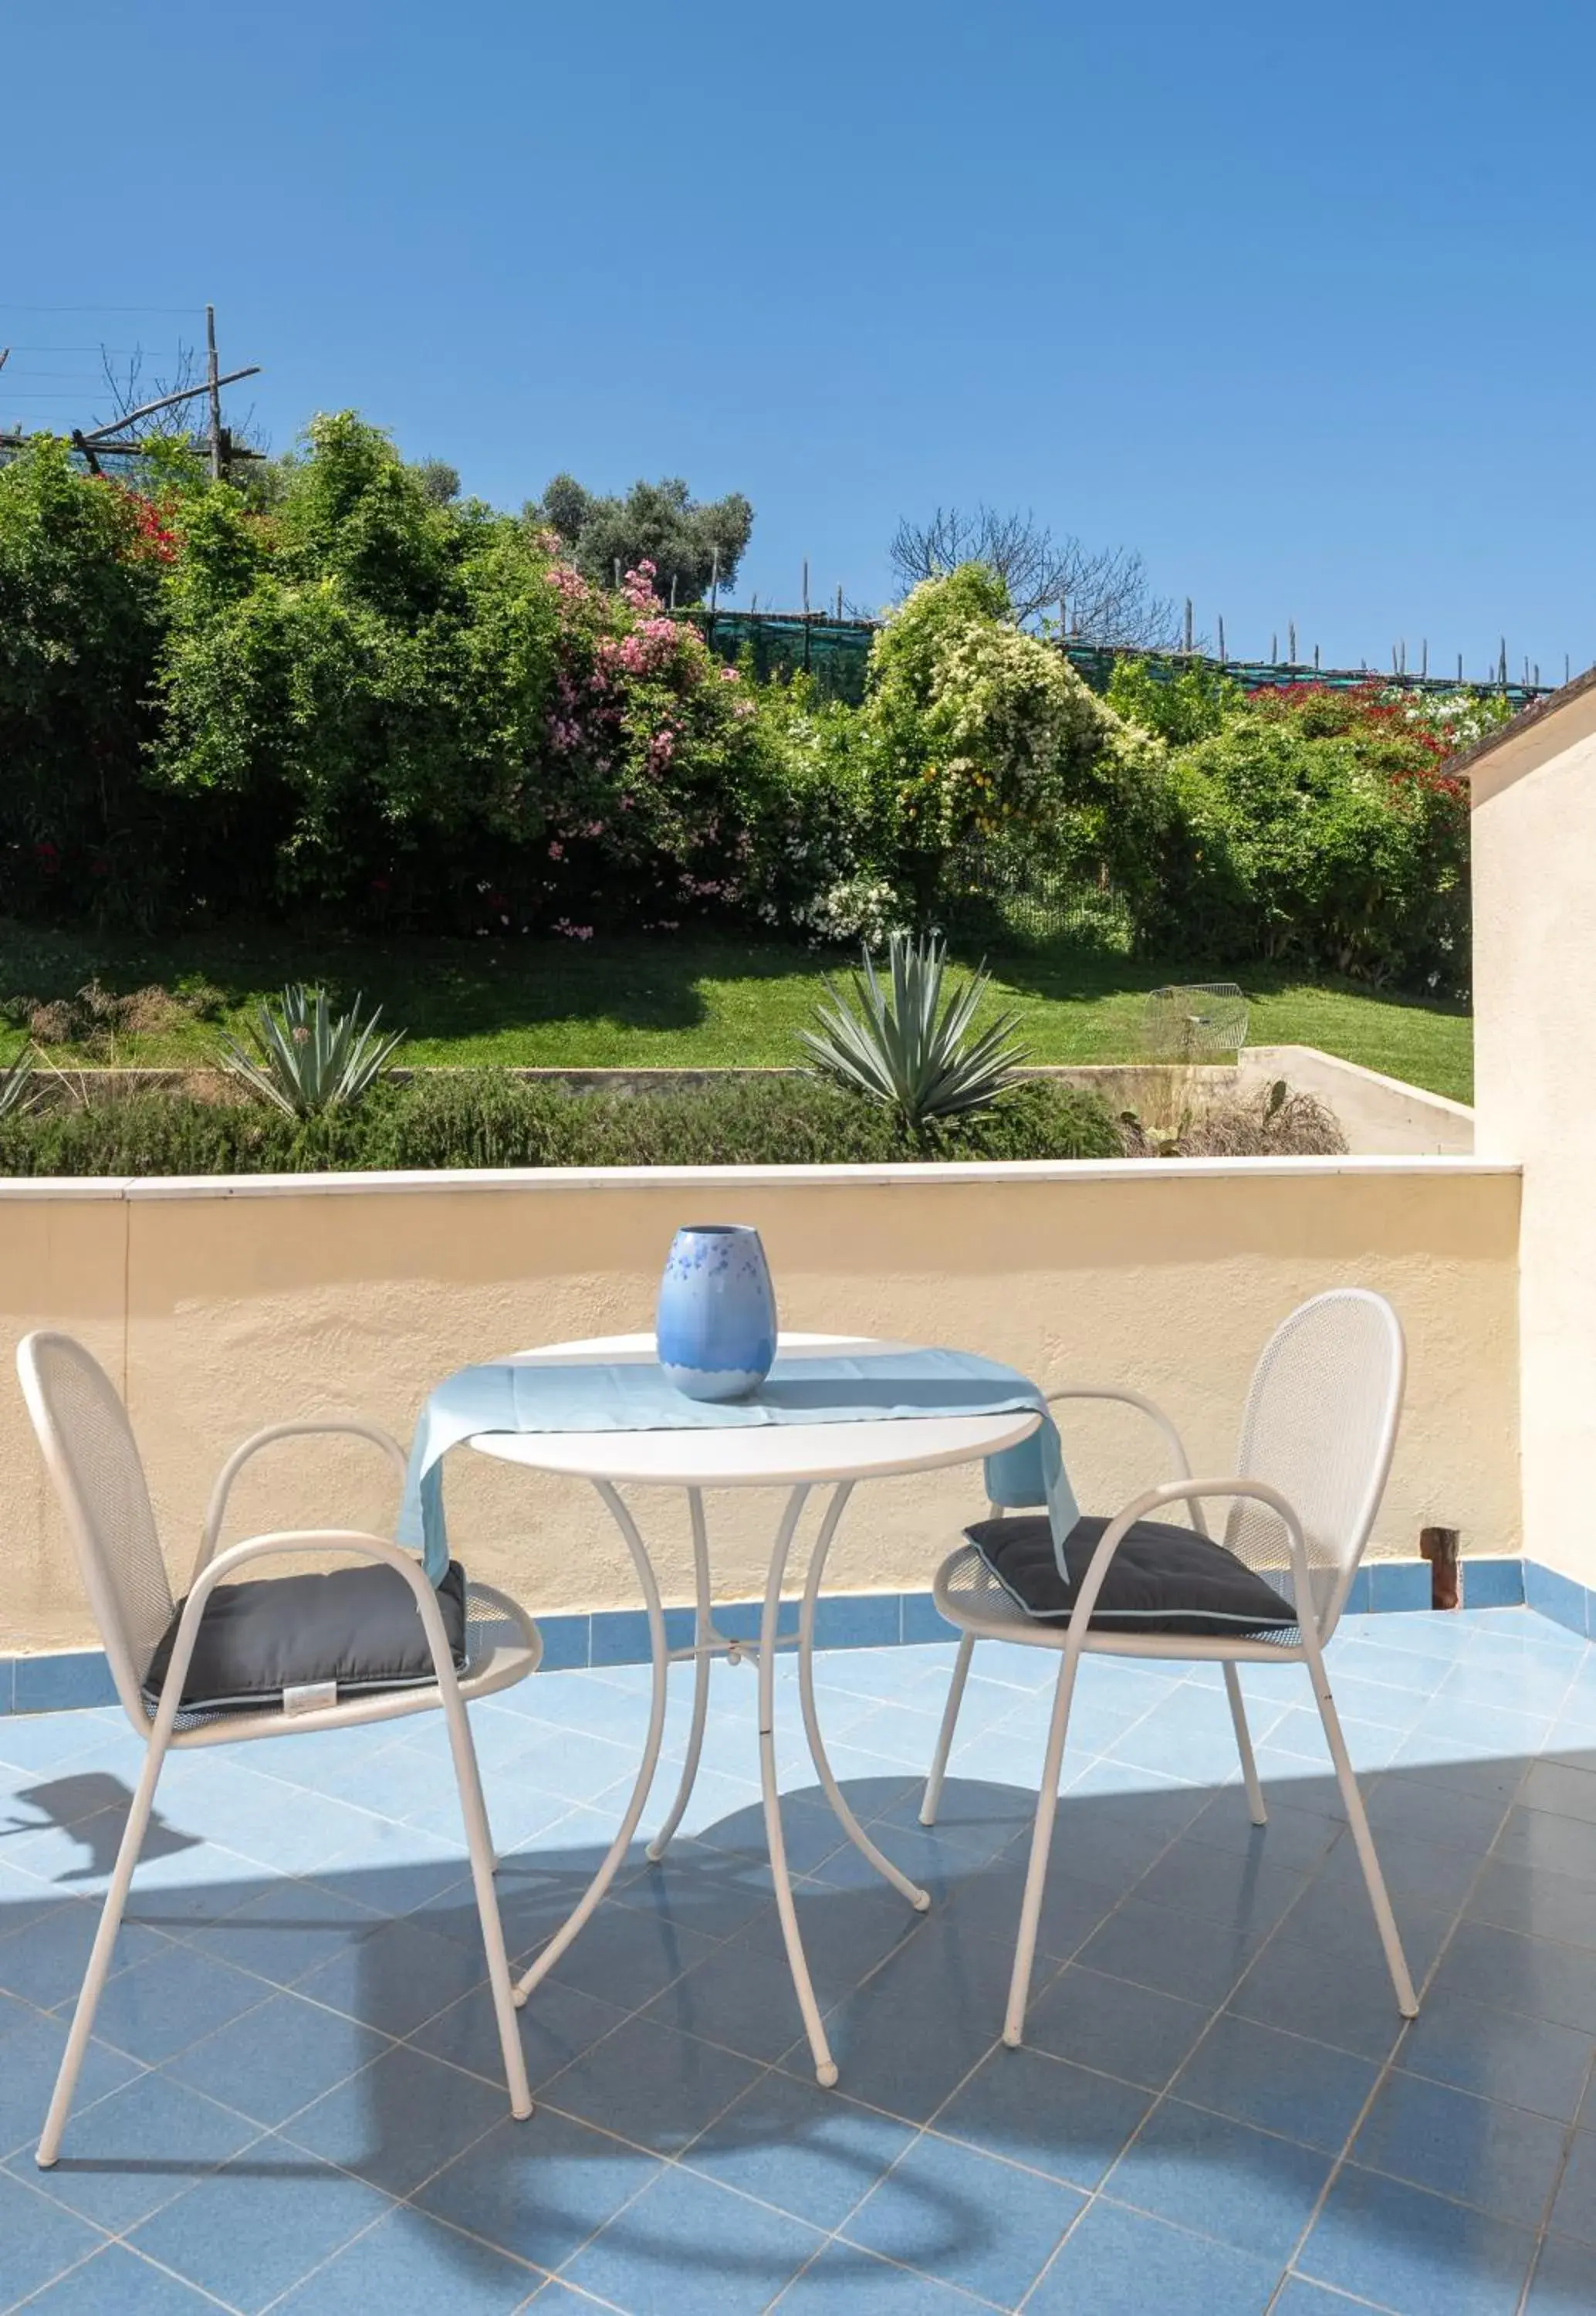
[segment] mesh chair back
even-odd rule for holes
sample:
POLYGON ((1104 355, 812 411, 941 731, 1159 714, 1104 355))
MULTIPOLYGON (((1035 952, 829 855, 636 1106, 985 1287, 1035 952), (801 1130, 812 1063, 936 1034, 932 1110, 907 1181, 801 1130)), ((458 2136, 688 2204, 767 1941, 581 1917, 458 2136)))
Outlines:
POLYGON ((16 1355, 23 1394, 53 1483, 62 1503, 80 1571, 125 1709, 142 1733, 149 1724, 139 1689, 152 1655, 173 1615, 173 1603, 142 1464, 121 1397, 100 1365, 82 1345, 62 1333, 35 1332, 22 1341, 16 1355))
POLYGON ((1366 1289, 1334 1289, 1308 1301, 1282 1323, 1266 1347, 1254 1375, 1244 1417, 1237 1472, 1276 1488, 1297 1509, 1306 1537, 1313 1602, 1296 1600, 1286 1531, 1266 1507, 1243 1501, 1232 1506, 1224 1539, 1230 1548, 1293 1599, 1299 1619, 1314 1614, 1321 1639, 1327 1639, 1343 1608, 1369 1537, 1388 1473, 1402 1403, 1405 1361, 1404 1337, 1395 1312, 1384 1298, 1366 1289))

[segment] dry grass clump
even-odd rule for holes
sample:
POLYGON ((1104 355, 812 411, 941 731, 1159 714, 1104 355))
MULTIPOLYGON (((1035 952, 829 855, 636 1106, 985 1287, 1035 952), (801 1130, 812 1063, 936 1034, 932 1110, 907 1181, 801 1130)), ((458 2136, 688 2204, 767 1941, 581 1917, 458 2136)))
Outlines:
POLYGON ((29 1038, 40 1048, 73 1045, 96 1059, 115 1060, 129 1042, 174 1033, 195 1020, 211 1016, 225 1002, 221 992, 203 983, 174 992, 156 983, 124 993, 109 991, 94 977, 72 997, 49 1000, 20 999, 13 1009, 24 1018, 29 1038))
POLYGON ((1173 1133, 1150 1132, 1133 1113, 1125 1113, 1120 1121, 1128 1156, 1256 1158, 1298 1155, 1344 1154, 1348 1146, 1338 1120, 1328 1106, 1316 1094, 1292 1091, 1283 1080, 1255 1094, 1215 1102, 1200 1116, 1184 1115, 1173 1133))

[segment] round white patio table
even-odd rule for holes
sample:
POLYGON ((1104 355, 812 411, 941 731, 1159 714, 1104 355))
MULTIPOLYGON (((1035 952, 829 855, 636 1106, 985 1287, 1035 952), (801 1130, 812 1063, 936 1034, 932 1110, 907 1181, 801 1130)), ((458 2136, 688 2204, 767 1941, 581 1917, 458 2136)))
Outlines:
MULTIPOLYGON (((815 1704, 812 1663, 814 1614, 829 1549, 845 1505, 858 1482, 977 1462, 1030 1436, 1041 1419, 1033 1410, 999 1413, 662 1430, 480 1434, 466 1444, 498 1459, 592 1483, 617 1525, 634 1564, 648 1616, 653 1672, 651 1716, 640 1772, 616 1838, 576 1907, 515 1988, 520 2004, 567 1949, 607 1892, 632 1842, 658 1768, 671 1662, 693 1661, 695 1685, 690 1731, 678 1790, 647 1856, 658 1863, 682 1817, 696 1782, 705 1732, 712 1659, 752 1657, 757 1663, 758 1743, 763 1807, 776 1905, 797 2000, 820 2085, 830 2088, 838 2080, 806 1962, 785 1854, 774 1754, 775 1656, 784 1581, 799 1519, 812 1488, 831 1487, 806 1574, 796 1637, 802 1718, 817 1776, 845 1833, 873 1866, 919 1911, 930 1899, 883 1855, 861 1827, 837 1783, 823 1746, 815 1704), (705 1490, 763 1487, 789 1492, 772 1543, 758 1642, 732 1640, 714 1627, 705 1490), (643 1534, 617 1490, 626 1484, 681 1488, 688 1497, 694 1552, 695 1629, 691 1645, 669 1649, 657 1576, 643 1534)), ((510 1365, 609 1363, 654 1358, 652 1335, 629 1334, 549 1346, 512 1355, 510 1365)), ((865 1337, 782 1332, 781 1352, 879 1354, 910 1348, 865 1337)))

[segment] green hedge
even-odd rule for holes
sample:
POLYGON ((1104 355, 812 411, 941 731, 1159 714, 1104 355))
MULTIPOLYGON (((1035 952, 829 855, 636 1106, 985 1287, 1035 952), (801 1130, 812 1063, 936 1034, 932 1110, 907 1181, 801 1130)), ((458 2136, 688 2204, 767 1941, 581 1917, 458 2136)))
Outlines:
POLYGON ((633 1094, 584 1093, 487 1070, 443 1073, 380 1089, 356 1110, 301 1124, 255 1105, 154 1091, 80 1107, 0 1120, 0 1175, 92 1177, 507 1167, 869 1162, 897 1159, 1082 1159, 1122 1156, 1121 1131, 1096 1096, 1039 1079, 1022 1083, 990 1111, 934 1131, 922 1144, 907 1139, 882 1113, 857 1098, 800 1075, 633 1094))

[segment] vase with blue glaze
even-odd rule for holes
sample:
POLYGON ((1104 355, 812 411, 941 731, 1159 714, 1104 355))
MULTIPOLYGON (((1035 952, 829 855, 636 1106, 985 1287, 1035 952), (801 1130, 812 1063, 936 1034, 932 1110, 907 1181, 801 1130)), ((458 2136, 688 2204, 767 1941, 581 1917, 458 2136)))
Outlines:
POLYGON ((749 1225, 690 1225, 678 1230, 666 1262, 657 1308, 656 1339, 658 1357, 666 1378, 683 1394, 702 1401, 733 1401, 749 1396, 766 1378, 776 1357, 777 1322, 773 1287, 758 1233, 749 1225))

